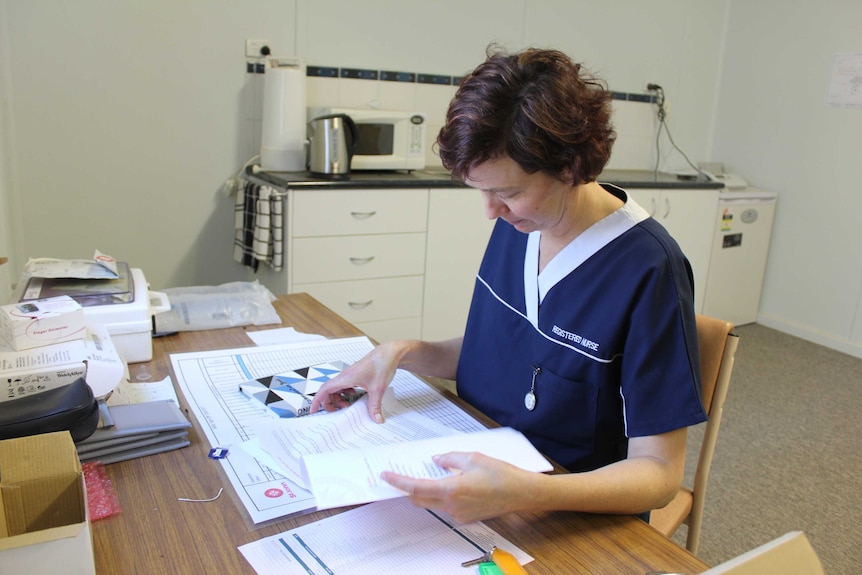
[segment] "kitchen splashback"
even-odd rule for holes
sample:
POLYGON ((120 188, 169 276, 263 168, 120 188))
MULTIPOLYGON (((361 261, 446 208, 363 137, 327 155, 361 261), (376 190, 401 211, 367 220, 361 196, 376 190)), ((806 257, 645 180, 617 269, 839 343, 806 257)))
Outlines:
MULTIPOLYGON (((427 116, 426 141, 426 167, 433 168, 442 166, 433 144, 439 131, 442 127, 450 100, 454 95, 461 77, 413 72, 319 66, 307 65, 306 98, 308 107, 350 107, 425 112, 427 116)), ((629 93, 614 91, 613 95, 614 125, 618 137, 608 169, 652 169, 655 162, 654 139, 658 128, 653 94, 629 93)), ((261 105, 263 89, 263 66, 250 63, 247 67, 247 83, 251 85, 250 96, 253 100, 248 118, 249 133, 247 158, 259 153, 262 120, 261 105)))

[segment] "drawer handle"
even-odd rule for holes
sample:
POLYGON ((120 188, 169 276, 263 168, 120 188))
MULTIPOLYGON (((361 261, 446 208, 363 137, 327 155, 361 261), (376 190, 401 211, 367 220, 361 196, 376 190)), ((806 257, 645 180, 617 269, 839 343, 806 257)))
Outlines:
POLYGON ((348 302, 348 305, 353 309, 360 310, 358 309, 363 309, 367 307, 373 303, 373 300, 369 300, 365 302, 348 302))
POLYGON ((375 259, 375 256, 372 256, 363 258, 355 257, 349 257, 350 262, 356 265, 363 265, 369 263, 375 259))
POLYGON ((376 215, 376 211, 364 212, 356 212, 354 211, 350 214, 356 219, 363 219, 361 220, 367 219, 375 215, 376 215))
POLYGON ((671 209, 670 202, 668 198, 665 198, 665 212, 663 218, 667 219, 669 217, 671 209))

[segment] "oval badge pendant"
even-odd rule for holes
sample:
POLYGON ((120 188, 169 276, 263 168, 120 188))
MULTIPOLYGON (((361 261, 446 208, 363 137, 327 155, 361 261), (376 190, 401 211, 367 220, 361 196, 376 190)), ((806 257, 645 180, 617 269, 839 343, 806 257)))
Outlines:
POLYGON ((536 405, 536 398, 535 394, 531 391, 526 394, 524 400, 525 407, 530 411, 533 411, 536 405))

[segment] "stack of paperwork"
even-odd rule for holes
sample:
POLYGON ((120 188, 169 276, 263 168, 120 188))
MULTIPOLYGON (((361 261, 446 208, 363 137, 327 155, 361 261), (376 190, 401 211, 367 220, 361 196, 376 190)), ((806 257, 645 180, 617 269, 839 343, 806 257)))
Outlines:
POLYGON ((368 338, 360 337, 171 355, 171 360, 178 382, 212 447, 225 449, 229 455, 220 461, 238 495, 255 523, 293 514, 369 501, 373 503, 240 547, 240 551, 259 574, 303 574, 314 572, 359 575, 470 573, 460 563, 477 557, 495 545, 513 553, 522 564, 533 559, 482 523, 458 525, 449 517, 412 506, 402 493, 379 480, 379 471, 386 469, 419 477, 441 477, 450 473, 431 462, 431 455, 456 450, 478 451, 534 471, 550 471, 551 466, 520 433, 506 428, 489 430, 426 383, 406 371, 397 371, 384 402, 385 424, 376 424, 368 417, 366 398, 339 412, 284 419, 239 389, 243 382, 329 362, 354 363, 374 348, 368 338))
POLYGON ((542 472, 552 470, 552 466, 521 433, 509 428, 486 429, 466 433, 442 425, 431 418, 401 405, 391 392, 386 394, 383 404, 385 424, 375 423, 368 414, 366 396, 348 408, 333 413, 288 420, 268 420, 261 423, 257 433, 260 446, 276 463, 275 469, 313 493, 318 510, 358 504, 405 496, 402 492, 380 479, 381 471, 391 471, 416 478, 437 479, 453 474, 432 462, 433 455, 454 451, 479 452, 530 471, 542 472))

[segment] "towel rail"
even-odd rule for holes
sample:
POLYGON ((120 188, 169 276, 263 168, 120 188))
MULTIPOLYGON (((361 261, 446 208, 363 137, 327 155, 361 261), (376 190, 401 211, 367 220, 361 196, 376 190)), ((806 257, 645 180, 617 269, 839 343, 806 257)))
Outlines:
POLYGON ((287 195, 287 190, 267 181, 247 173, 242 175, 242 179, 248 180, 253 183, 271 188, 275 197, 283 197, 287 195))

